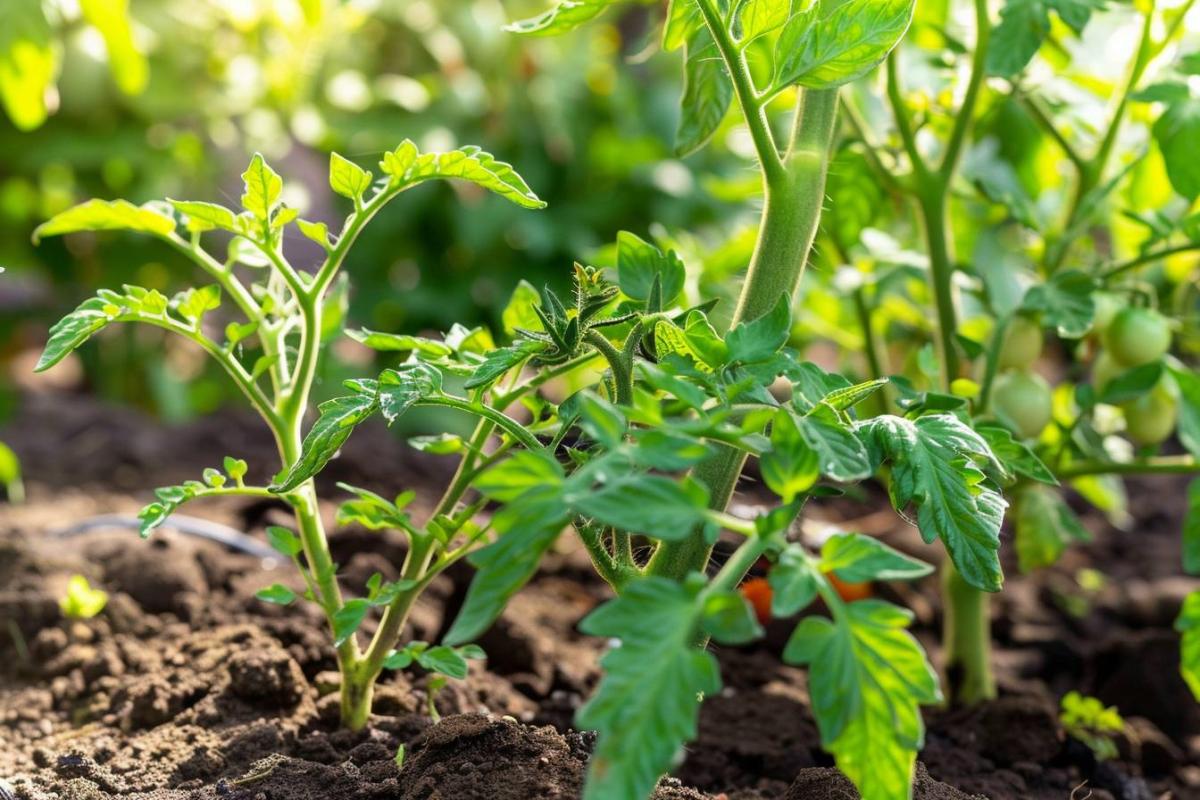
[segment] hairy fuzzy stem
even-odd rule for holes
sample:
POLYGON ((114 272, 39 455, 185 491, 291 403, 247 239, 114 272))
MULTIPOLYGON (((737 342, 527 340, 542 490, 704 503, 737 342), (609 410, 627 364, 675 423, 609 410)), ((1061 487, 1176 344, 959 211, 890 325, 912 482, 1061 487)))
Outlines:
MULTIPOLYGON (((782 294, 792 295, 800 281, 816 232, 822 204, 830 149, 834 134, 837 109, 836 90, 801 91, 783 171, 775 178, 764 176, 765 201, 758 239, 732 324, 758 318, 773 308, 782 294)), ((691 572, 705 570, 712 550, 700 529, 681 541, 664 543, 656 550, 646 569, 649 574, 681 579, 691 572)), ((726 509, 747 458, 741 451, 723 445, 710 459, 697 466, 694 476, 709 489, 711 509, 726 509)))

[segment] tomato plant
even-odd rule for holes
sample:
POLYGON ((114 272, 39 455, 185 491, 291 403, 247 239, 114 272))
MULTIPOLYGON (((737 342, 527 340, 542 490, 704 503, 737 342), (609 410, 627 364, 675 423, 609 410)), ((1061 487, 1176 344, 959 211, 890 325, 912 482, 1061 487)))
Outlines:
MULTIPOLYGON (((140 511, 142 536, 147 536, 182 505, 201 498, 235 496, 282 499, 293 508, 296 530, 273 526, 267 531, 272 547, 294 562, 305 586, 301 592, 278 583, 257 593, 264 602, 288 605, 302 598, 317 604, 327 617, 341 673, 341 721, 354 730, 366 725, 375 681, 384 668, 400 668, 416 660, 426 668, 455 677, 466 676, 466 659, 480 656, 477 648, 428 647, 418 642, 396 649, 410 608, 431 579, 468 552, 483 532, 473 523, 471 509, 456 511, 454 486, 435 515, 423 524, 415 524, 406 510, 411 493, 388 499, 366 489, 343 486, 354 497, 340 506, 338 522, 403 531, 410 545, 400 580, 386 582, 376 573, 358 598, 346 600, 339 588, 312 480, 292 478, 315 458, 329 458, 355 425, 377 408, 354 397, 321 404, 322 416, 308 438, 320 437, 328 450, 320 454, 301 449, 302 427, 325 344, 341 330, 347 296, 343 266, 364 226, 386 205, 406 190, 435 179, 467 180, 526 208, 544 205, 510 166, 472 146, 445 153, 422 153, 407 139, 380 161, 380 177, 334 153, 328 170, 331 188, 354 205, 339 232, 300 217, 282 201, 283 179, 257 154, 242 176, 245 186, 241 212, 207 202, 174 200, 137 206, 125 201, 92 200, 53 217, 38 228, 34 238, 97 230, 129 230, 153 236, 189 260, 214 282, 186 289, 171 297, 137 286, 101 290, 53 326, 36 370, 50 369, 103 328, 115 323, 143 323, 190 340, 221 367, 272 432, 279 451, 283 485, 247 482, 251 465, 231 455, 196 480, 156 490, 157 500, 140 511), (326 255, 314 273, 297 270, 283 251, 284 235, 294 230, 320 245, 326 255), (372 607, 386 610, 379 629, 364 650, 355 634, 372 607), (240 317, 214 333, 204 319, 227 299, 240 317), (218 259, 202 246, 202 239, 215 231, 227 235, 226 255, 218 259)), ((430 348, 479 360, 488 340, 482 332, 462 328, 430 348)), ((427 371, 424 396, 397 397, 385 410, 393 416, 410 404, 453 405, 431 390, 440 377, 427 371)))

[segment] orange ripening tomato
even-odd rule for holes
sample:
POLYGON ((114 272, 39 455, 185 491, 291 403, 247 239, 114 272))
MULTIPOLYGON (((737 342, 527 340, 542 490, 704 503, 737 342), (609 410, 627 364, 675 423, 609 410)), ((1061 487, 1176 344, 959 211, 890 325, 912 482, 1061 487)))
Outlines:
POLYGON ((745 581, 740 585, 739 590, 743 596, 751 605, 760 624, 766 624, 771 618, 771 609, 773 592, 766 578, 754 577, 745 581))
POLYGON ((826 576, 841 598, 848 603, 872 597, 872 588, 870 582, 848 582, 838 578, 833 572, 827 572, 826 576))

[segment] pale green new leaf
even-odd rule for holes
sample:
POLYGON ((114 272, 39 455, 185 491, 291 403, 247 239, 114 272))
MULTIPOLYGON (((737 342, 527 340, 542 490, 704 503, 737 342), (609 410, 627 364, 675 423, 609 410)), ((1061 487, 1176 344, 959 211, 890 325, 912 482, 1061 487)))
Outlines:
POLYGON ((501 318, 504 331, 509 337, 515 336, 518 329, 536 331, 542 328, 540 320, 534 309, 541 306, 541 295, 534 286, 522 278, 514 289, 509 301, 503 310, 501 318))
POLYGON ((544 36, 556 35, 572 30, 596 17, 610 6, 615 4, 616 0, 560 0, 554 7, 534 17, 513 22, 504 29, 517 34, 544 36))
POLYGON ((993 463, 994 458, 985 440, 953 415, 937 414, 910 420, 886 414, 858 424, 857 429, 876 464, 886 459, 892 463, 892 479, 889 487, 894 507, 903 514, 910 505, 916 508, 916 523, 926 543, 940 538, 958 570, 970 584, 984 591, 998 591, 1004 579, 998 557, 1000 528, 1006 503, 996 490, 987 485, 981 466, 993 463))
POLYGON ((42 372, 52 367, 84 343, 94 334, 112 322, 117 321, 128 309, 116 306, 98 296, 86 300, 50 328, 48 341, 35 367, 35 372, 42 372))
POLYGON ((712 654, 693 646, 703 607, 693 583, 682 584, 659 577, 646 577, 630 583, 619 597, 604 604, 581 622, 580 629, 589 635, 620 639, 620 646, 613 648, 600 660, 605 673, 594 696, 579 711, 575 720, 579 729, 598 731, 597 745, 589 764, 583 800, 628 800, 649 797, 660 777, 670 769, 680 748, 696 735, 699 706, 704 697, 715 694, 721 687, 718 665, 712 654))
POLYGON ((923 746, 924 728, 919 706, 939 702, 941 697, 936 674, 916 640, 905 629, 911 621, 910 612, 882 601, 866 600, 844 605, 836 616, 836 622, 820 617, 807 617, 795 630, 783 654, 787 662, 810 665, 809 688, 823 746, 833 754, 838 767, 857 787, 863 800, 903 800, 910 797, 916 753, 923 746))
POLYGON ((740 24, 739 40, 746 45, 755 39, 780 27, 787 22, 792 8, 791 0, 747 0, 742 6, 739 18, 740 24))
POLYGON ((1175 623, 1175 629, 1181 633, 1181 653, 1180 672, 1195 698, 1200 702, 1200 591, 1194 591, 1186 597, 1179 615, 1175 623))
POLYGON ((437 369, 425 363, 418 362, 404 365, 396 370, 386 370, 379 376, 377 401, 378 406, 389 425, 420 400, 440 394, 442 386, 442 375, 437 369))
POLYGON ((715 132, 724 118, 733 97, 733 86, 712 36, 706 27, 700 26, 693 31, 686 45, 684 92, 681 99, 680 118, 675 138, 675 152, 681 156, 688 155, 703 146, 715 132))
POLYGON ((382 171, 389 176, 392 187, 408 187, 430 179, 462 179, 489 190, 523 207, 537 209, 545 207, 545 203, 538 198, 511 165, 497 160, 490 154, 473 145, 442 153, 420 153, 415 144, 406 139, 393 151, 386 153, 380 164, 382 171))
POLYGON ((269 223, 273 213, 279 204, 283 186, 282 179, 265 161, 261 154, 255 153, 246 171, 242 174, 245 190, 241 200, 244 208, 263 223, 269 223))
POLYGON ((80 0, 79 6, 84 18, 99 31, 104 41, 113 77, 121 91, 128 95, 139 95, 146 87, 149 76, 149 69, 145 56, 135 43, 129 13, 129 0, 80 0))
POLYGON ((47 91, 53 82, 58 68, 58 52, 51 38, 51 29, 41 0, 8 0, 0 3, 0 99, 10 119, 19 130, 30 131, 40 126, 45 121, 48 111, 46 103, 47 91))
POLYGON ((41 238, 81 231, 114 230, 128 230, 149 233, 160 236, 167 236, 175 230, 176 222, 171 216, 151 206, 136 206, 124 200, 109 201, 92 199, 58 214, 36 228, 33 234, 33 240, 36 244, 41 238))
POLYGON ((696 0, 670 0, 664 24, 662 46, 664 51, 669 52, 673 51, 684 45, 696 29, 704 25, 696 0))
POLYGON ((822 17, 826 4, 817 3, 791 17, 782 29, 776 47, 776 75, 772 86, 778 90, 795 85, 818 89, 834 88, 863 76, 881 62, 902 38, 911 21, 916 0, 847 0, 822 17))
POLYGON ((217 228, 238 233, 242 232, 234 212, 220 205, 205 202, 191 201, 179 201, 169 199, 168 202, 178 211, 187 216, 189 228, 193 230, 206 230, 217 228))
POLYGON ((337 453, 355 427, 368 418, 379 408, 377 395, 373 392, 362 392, 326 401, 319 406, 320 415, 302 442, 301 455, 284 476, 271 485, 270 490, 277 492, 291 491, 320 471, 337 453))
POLYGON ((364 328, 359 330, 345 330, 348 337, 374 350, 385 352, 403 352, 414 351, 420 356, 431 359, 435 359, 451 355, 454 350, 443 342, 412 335, 381 332, 364 328))
POLYGON ((361 200, 364 193, 371 186, 372 174, 337 153, 331 153, 329 178, 331 188, 338 194, 354 200, 361 200))
POLYGON ((1065 502, 1056 490, 1043 486, 1031 485, 1019 491, 1014 501, 1015 523, 1015 544, 1021 572, 1027 572, 1056 563, 1067 546, 1073 541, 1088 542, 1091 537, 1074 512, 1065 502))

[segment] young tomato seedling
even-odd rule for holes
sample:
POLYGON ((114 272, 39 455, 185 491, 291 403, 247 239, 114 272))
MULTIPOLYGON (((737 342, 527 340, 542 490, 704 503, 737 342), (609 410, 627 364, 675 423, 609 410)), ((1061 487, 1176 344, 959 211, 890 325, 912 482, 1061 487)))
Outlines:
MULTIPOLYGON (((384 668, 401 668, 414 661, 431 670, 459 679, 467 674, 467 659, 483 656, 479 648, 434 646, 415 641, 397 649, 411 605, 433 577, 471 550, 480 533, 469 510, 455 512, 453 490, 429 520, 418 524, 404 508, 414 498, 407 492, 391 501, 365 489, 343 486, 355 497, 341 506, 337 521, 404 532, 410 543, 400 579, 385 582, 378 573, 369 580, 362 596, 346 600, 337 579, 312 480, 292 478, 314 454, 301 451, 302 427, 325 342, 341 329, 348 290, 342 269, 359 234, 378 212, 401 193, 429 180, 456 179, 472 182, 526 208, 544 205, 510 166, 471 146, 445 153, 422 153, 408 140, 383 156, 380 178, 335 153, 330 159, 330 188, 354 204, 339 233, 331 233, 325 224, 306 220, 282 202, 283 179, 257 154, 243 175, 245 190, 240 213, 212 203, 174 200, 137 206, 125 201, 92 200, 61 213, 37 228, 34 239, 86 230, 126 229, 155 236, 196 264, 213 283, 185 290, 169 298, 155 290, 134 286, 101 291, 55 325, 36 369, 50 369, 101 329, 113 323, 138 322, 162 328, 197 345, 227 373, 273 433, 283 469, 275 486, 248 484, 249 464, 228 456, 220 468, 205 469, 202 479, 156 490, 157 500, 140 512, 144 537, 185 503, 200 498, 238 496, 282 499, 294 510, 296 531, 274 526, 267 531, 272 546, 294 562, 306 588, 300 593, 280 583, 258 592, 260 600, 287 605, 302 597, 319 605, 329 621, 341 674, 341 715, 343 724, 356 730, 367 723, 374 683, 384 668), (321 246, 325 256, 313 273, 296 269, 283 250, 285 232, 295 229, 321 246), (383 621, 364 648, 356 633, 372 608, 383 608, 383 621), (201 246, 202 236, 219 231, 229 240, 226 258, 218 259, 201 246), (216 337, 212 318, 225 298, 237 312, 216 337)), ((332 456, 352 427, 376 409, 352 398, 323 403, 318 424, 332 456)), ((481 362, 479 337, 463 329, 453 341, 436 345, 481 362)), ((463 473, 469 475, 479 452, 463 447, 463 473)))

